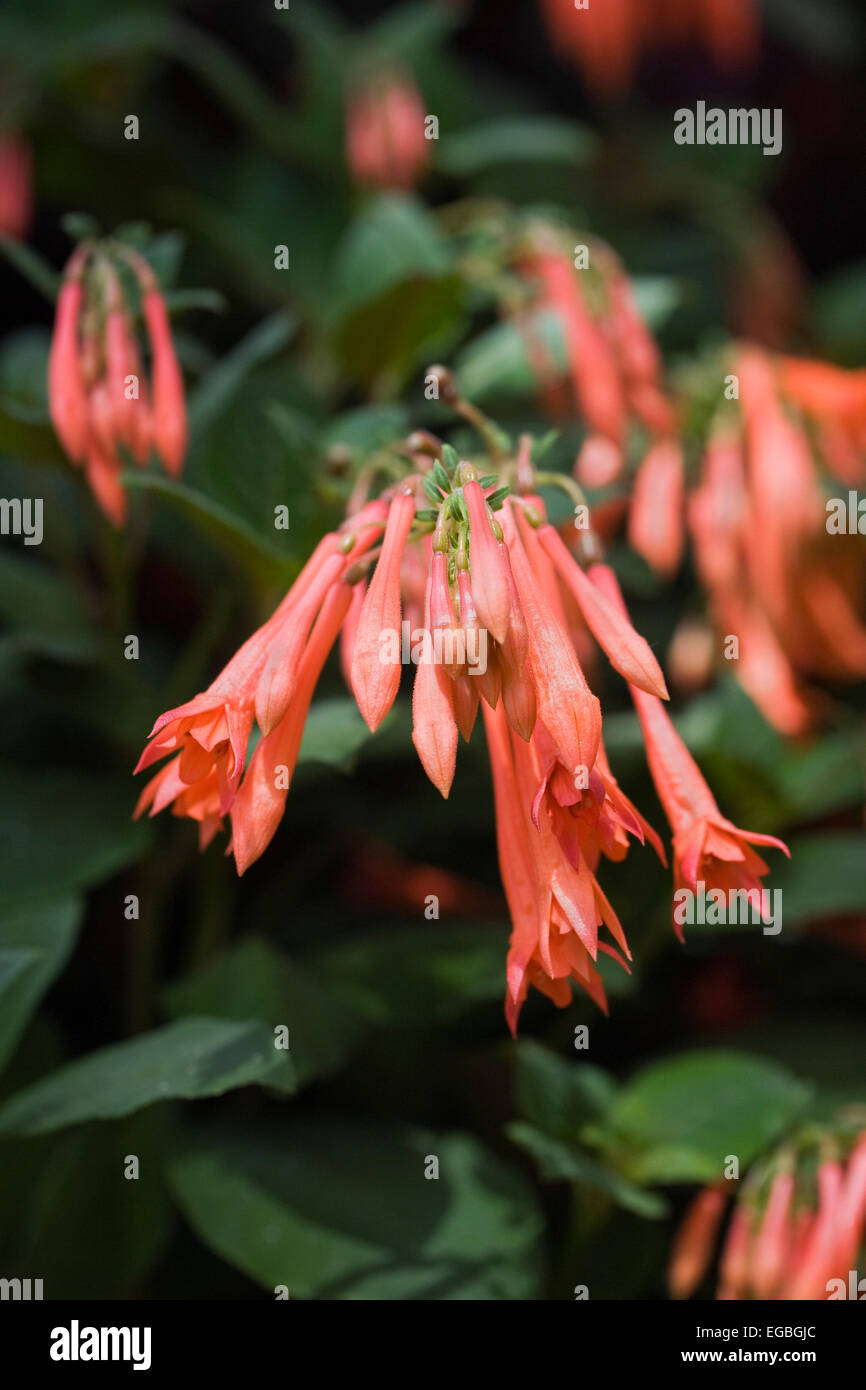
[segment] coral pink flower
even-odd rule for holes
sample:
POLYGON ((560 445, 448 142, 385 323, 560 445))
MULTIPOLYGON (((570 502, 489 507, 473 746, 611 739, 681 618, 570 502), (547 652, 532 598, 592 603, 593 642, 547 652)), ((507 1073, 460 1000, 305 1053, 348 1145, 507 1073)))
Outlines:
POLYGON ((495 537, 491 527, 491 521, 481 488, 476 479, 470 479, 464 483, 463 492, 470 521, 471 570, 471 585, 473 601, 480 620, 498 643, 504 642, 508 633, 512 600, 507 555, 504 545, 495 537))
POLYGON ((607 1007, 603 986, 593 963, 599 948, 598 928, 604 921, 626 953, 627 948, 620 924, 586 864, 576 870, 565 855, 554 832, 548 809, 532 806, 541 775, 536 750, 511 734, 502 706, 493 712, 485 703, 483 710, 494 782, 499 860, 513 925, 507 968, 506 1018, 512 1033, 531 984, 563 1008, 571 999, 570 979, 578 983, 605 1012, 607 1007))
POLYGON ((119 278, 108 249, 83 242, 69 260, 59 294, 48 368, 48 394, 51 417, 60 442, 73 463, 84 463, 87 479, 102 509, 118 527, 125 519, 126 501, 119 479, 122 471, 121 446, 143 465, 153 445, 170 472, 179 473, 186 447, 186 421, 183 384, 173 347, 165 305, 150 267, 138 254, 125 247, 117 253, 132 267, 140 283, 143 311, 152 347, 152 405, 119 278))
POLYGON ((689 1298, 700 1283, 706 1273, 728 1198, 722 1184, 712 1184, 699 1192, 686 1211, 674 1241, 668 1271, 668 1284, 672 1298, 680 1299, 689 1298))
POLYGON ((525 616, 528 633, 530 661, 534 677, 538 716, 554 741, 559 757, 572 776, 592 767, 597 755, 601 731, 601 716, 599 701, 590 691, 569 638, 540 586, 520 540, 516 521, 510 509, 504 509, 503 521, 518 596, 525 616))
POLYGON ((399 634, 401 626, 400 571, 403 554, 415 513, 414 496, 404 492, 391 503, 380 556, 365 596, 356 631, 351 671, 352 686, 360 711, 371 730, 375 730, 392 706, 400 684, 400 665, 393 661, 383 660, 383 634, 399 634))
POLYGON ((143 308, 152 349, 152 404, 153 444, 171 474, 178 475, 182 468, 187 442, 187 431, 183 381, 175 353, 164 299, 155 284, 148 280, 143 299, 143 308))
POLYGON ((576 563, 555 528, 547 524, 538 530, 539 541, 554 562, 559 576, 572 591, 589 628, 617 671, 631 684, 648 693, 664 699, 668 698, 665 680, 657 661, 645 639, 638 634, 616 604, 609 601, 599 587, 593 584, 576 563))
POLYGON ((679 567, 683 546, 684 473, 682 451, 678 443, 671 439, 665 439, 652 444, 637 472, 629 516, 628 537, 631 545, 655 571, 666 576, 674 574, 679 567))
POLYGON ((576 8, 574 0, 541 0, 541 7, 554 44, 562 56, 577 63, 588 86, 605 97, 621 96, 629 87, 642 52, 653 45, 665 47, 702 41, 718 62, 726 66, 738 66, 754 59, 759 38, 755 0, 655 0, 651 24, 646 22, 644 0, 609 0, 576 8))
MULTIPOLYGON (((756 844, 778 848, 789 854, 783 842, 774 836, 741 830, 722 816, 709 787, 673 725, 661 701, 631 685, 631 693, 642 728, 651 776, 673 833, 675 889, 696 892, 699 879, 708 889, 759 891, 761 877, 768 872, 768 866, 752 847, 756 844)), ((623 613, 627 612, 614 574, 606 565, 593 565, 588 576, 623 613)), ((683 935, 677 924, 677 935, 683 935)))
POLYGON ((592 430, 617 445, 621 444, 625 422, 625 405, 621 380, 613 353, 604 333, 587 309, 577 273, 569 258, 559 250, 545 248, 538 254, 532 266, 542 282, 545 303, 556 310, 562 321, 574 390, 581 412, 592 430))
MULTIPOLYGON (((417 667, 413 691, 413 727, 412 740, 426 773, 443 797, 448 797, 455 772, 458 730, 455 715, 452 683, 440 666, 422 657, 417 667)), ((433 578, 431 573, 425 610, 425 633, 430 636, 433 578)))
POLYGON ((19 240, 26 236, 31 222, 33 206, 32 175, 32 157, 30 147, 25 138, 15 132, 0 137, 0 233, 19 240))
POLYGON ((48 363, 48 400, 52 422, 61 444, 72 461, 78 463, 83 461, 86 449, 88 428, 87 421, 88 410, 78 333, 83 293, 82 276, 88 249, 82 246, 76 250, 68 263, 58 297, 55 323, 48 363))
POLYGON ((349 167, 357 183, 382 188, 408 190, 414 187, 429 159, 430 145, 425 133, 425 112, 417 86, 404 75, 391 74, 361 87, 351 95, 347 104, 346 133, 346 154, 349 167))
POLYGON ((282 818, 311 699, 324 663, 335 641, 351 602, 351 587, 339 579, 332 586, 322 605, 299 666, 294 691, 282 719, 257 745, 245 777, 231 805, 232 847, 239 875, 243 873, 267 848, 282 818))
MULTIPOLYGON (((301 574, 269 620, 246 641, 209 688, 181 706, 166 712, 156 721, 135 772, 174 752, 179 754, 177 770, 182 783, 190 788, 215 776, 218 791, 217 814, 224 817, 234 801, 246 761, 246 752, 263 675, 273 650, 283 650, 287 632, 294 641, 299 628, 305 638, 317 607, 340 581, 354 558, 371 544, 383 524, 374 514, 354 520, 358 530, 348 534, 353 546, 347 555, 343 537, 331 532, 319 544, 301 574)), ((289 690, 281 685, 277 702, 281 705, 279 724, 284 720, 286 704, 291 705, 301 681, 301 661, 289 690)), ((263 690, 262 701, 266 712, 270 712, 270 702, 263 690)), ((344 584, 349 601, 352 591, 344 584)))

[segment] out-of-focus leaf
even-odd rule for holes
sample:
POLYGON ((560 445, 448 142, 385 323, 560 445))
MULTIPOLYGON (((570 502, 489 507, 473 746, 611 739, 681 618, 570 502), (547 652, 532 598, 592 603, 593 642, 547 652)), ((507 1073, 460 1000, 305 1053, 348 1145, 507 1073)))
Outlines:
POLYGON ((312 706, 305 726, 298 758, 299 763, 316 762, 346 770, 351 769, 358 751, 372 735, 360 714, 354 700, 347 696, 321 700, 312 706))
POLYGON ((60 286, 60 275, 35 251, 24 243, 0 232, 0 251, 15 269, 51 302, 55 301, 60 286))
POLYGON ((515 1067, 515 1098, 517 1111, 530 1125, 553 1137, 574 1144, 583 1124, 604 1114, 612 1102, 616 1091, 614 1080, 603 1069, 583 1061, 581 1053, 575 1051, 573 1059, 568 1060, 533 1040, 518 1043, 515 1067))
POLYGON ((223 1094, 227 1090, 252 1084, 264 1084, 284 1090, 294 1089, 293 1070, 286 1051, 275 1048, 273 1036, 263 1024, 214 1018, 196 1017, 174 1022, 144 1035, 102 1049, 70 1063, 10 1098, 0 1109, 0 1134, 37 1135, 94 1119, 107 1119, 128 1115, 151 1104, 175 1098, 194 1099, 223 1094))
POLYGON ((4 1066, 43 996, 64 967, 72 950, 82 911, 81 900, 70 895, 58 898, 30 900, 6 905, 0 913, 0 1070, 4 1066))
POLYGON ((436 222, 417 200, 407 196, 388 194, 377 198, 364 209, 350 229, 338 255, 334 273, 329 315, 334 324, 339 324, 362 305, 382 295, 396 284, 418 277, 436 280, 448 274, 453 267, 450 249, 436 222))
POLYGON ((382 18, 368 28, 363 36, 363 52, 365 59, 393 63, 396 59, 420 65, 425 57, 446 38, 459 21, 458 11, 441 5, 431 5, 424 0, 414 1, 386 11, 382 18))
POLYGON ((0 767, 0 904, 41 894, 56 896, 102 881, 141 854, 151 839, 149 828, 130 819, 135 793, 116 781, 73 770, 32 770, 5 764, 0 767))
POLYGON ((481 400, 489 396, 510 395, 528 396, 534 393, 539 382, 531 362, 530 342, 535 338, 547 357, 557 370, 566 371, 565 349, 560 320, 553 311, 545 311, 528 315, 523 329, 510 320, 497 324, 478 335, 457 355, 455 368, 462 392, 470 400, 481 400))
POLYGON ((20 1140, 5 1140, 0 1146, 0 1244, 6 1269, 43 1279, 43 1298, 116 1299, 132 1294, 165 1250, 175 1217, 162 1175, 162 1157, 167 1145, 171 1116, 163 1106, 120 1120, 85 1126, 67 1133, 20 1140), (132 1158, 138 1161, 138 1172, 133 1176, 132 1158))
POLYGON ((635 1180, 661 1182, 708 1181, 721 1177, 727 1155, 737 1155, 742 1170, 796 1118, 809 1100, 810 1089, 786 1070, 763 1058, 746 1053, 710 1049, 690 1052, 644 1067, 618 1094, 604 1122, 619 1143, 630 1148, 627 1170, 635 1180))
POLYGON ((461 177, 470 176, 496 164, 526 161, 534 163, 582 164, 593 152, 596 142, 592 132, 577 123, 545 116, 524 116, 518 119, 500 119, 478 124, 442 139, 437 150, 437 164, 447 173, 461 177))
POLYGON ((796 926, 808 921, 829 918, 833 916, 866 912, 866 836, 862 830, 817 832, 795 837, 790 841, 791 859, 775 866, 771 887, 780 890, 784 925, 796 926))
POLYGON ((164 992, 168 1012, 174 1016, 205 1014, 239 1020, 258 1020, 272 1031, 281 1025, 289 1030, 289 1055, 299 1082, 304 1083, 335 1071, 354 1048, 364 1030, 359 1020, 319 985, 315 977, 261 938, 251 937, 195 973, 171 983, 164 992))
POLYGON ((293 317, 286 311, 279 311, 259 323, 244 339, 213 367, 205 379, 190 396, 188 412, 191 432, 194 436, 208 428, 228 407, 245 378, 255 367, 280 353, 290 341, 295 325, 293 317))
POLYGON ((789 748, 777 765, 777 777, 781 793, 793 814, 800 818, 810 818, 863 803, 866 798, 866 740, 861 730, 827 733, 802 749, 789 748))
POLYGON ((524 1122, 513 1122, 508 1127, 509 1138, 533 1157, 543 1178, 548 1181, 566 1181, 580 1183, 607 1193, 616 1204, 643 1217, 655 1219, 665 1216, 668 1211, 668 1204, 663 1198, 642 1188, 625 1178, 611 1167, 602 1164, 564 1142, 524 1122))
POLYGON ((373 1024, 413 1026, 419 1022, 446 1022, 479 1005, 504 997, 504 933, 495 927, 439 924, 400 928, 312 951, 307 959, 340 998, 373 1024))
POLYGON ((0 344, 0 408, 17 420, 33 424, 44 424, 48 419, 46 376, 50 339, 47 330, 40 328, 26 328, 9 335, 0 344))
POLYGON ((434 219, 414 198, 384 194, 366 207, 351 228, 338 254, 327 316, 341 358, 348 370, 367 380, 386 370, 403 371, 427 352, 456 324, 462 302, 462 283, 454 270, 450 248, 434 219))
POLYGON ((398 403, 363 407, 339 416, 329 424, 323 435, 322 447, 326 449, 337 444, 342 444, 360 459, 380 448, 393 443, 408 432, 409 416, 406 408, 398 403))
POLYGON ((270 1292, 283 1284, 292 1297, 338 1299, 528 1299, 538 1291, 540 1216, 532 1193, 516 1174, 471 1136, 384 1127, 373 1130, 357 1125, 308 1120, 265 1137, 212 1135, 171 1166, 170 1182, 181 1208, 202 1241, 270 1292), (426 1178, 436 1158, 439 1179, 426 1178))
POLYGON ((19 649, 25 652, 37 652, 61 661, 90 661, 97 655, 99 643, 96 629, 86 606, 65 580, 22 548, 21 554, 7 550, 0 552, 0 613, 19 649))
POLYGON ((265 580, 277 581, 293 578, 296 566, 292 560, 269 543, 246 521, 234 515, 220 503, 193 488, 155 472, 129 471, 122 476, 124 487, 152 491, 164 497, 181 513, 194 522, 203 533, 211 537, 253 574, 265 580))

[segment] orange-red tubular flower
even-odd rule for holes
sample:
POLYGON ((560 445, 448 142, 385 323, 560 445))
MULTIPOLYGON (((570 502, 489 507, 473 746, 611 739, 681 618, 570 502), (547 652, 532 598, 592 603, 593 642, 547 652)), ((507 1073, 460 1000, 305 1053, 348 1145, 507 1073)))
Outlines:
POLYGON ((401 670, 399 662, 383 660, 383 636, 392 633, 399 634, 401 622, 400 567, 409 532, 415 515, 414 495, 409 491, 396 497, 390 507, 380 556, 365 596, 356 631, 351 671, 352 687, 361 713, 370 728, 375 731, 392 706, 399 687, 401 670))
MULTIPOLYGON (((425 771, 444 798, 448 797, 455 772, 458 728, 455 720, 454 695, 452 683, 439 665, 422 657, 417 666, 413 690, 413 727, 412 740, 425 771)), ((431 605, 434 580, 431 574, 428 584, 425 612, 425 630, 427 637, 431 636, 431 605)))
POLYGON ((668 1271, 668 1284, 672 1298, 685 1299, 692 1295, 706 1273, 728 1198, 722 1184, 713 1184, 701 1190, 691 1202, 678 1229, 673 1245, 668 1271))
POLYGON ((786 1169, 777 1173, 772 1182, 768 1200, 756 1237, 751 1262, 751 1282, 757 1298, 772 1298, 786 1270, 786 1261, 790 1252, 791 1233, 790 1216, 796 1187, 794 1174, 786 1169))
POLYGON ((51 419, 64 450, 73 462, 80 463, 84 460, 87 441, 87 422, 88 410, 78 333, 83 293, 81 277, 88 250, 80 246, 73 255, 66 269, 58 300, 48 366, 48 397, 51 419))
MULTIPOLYGON (((741 889, 751 893, 760 890, 760 879, 769 869, 751 845, 773 846, 789 854, 786 845, 774 836, 741 830, 722 816, 708 785, 673 725, 661 701, 631 685, 630 689, 642 728, 651 776, 673 833, 675 888, 696 892, 699 879, 710 890, 717 888, 727 891, 741 889)), ((590 578, 623 613, 627 612, 613 571, 606 565, 593 565, 588 572, 590 578)), ((678 936, 682 937, 682 928, 675 924, 678 936)))
POLYGON ((33 204, 32 175, 32 158, 30 146, 20 134, 12 132, 0 137, 0 232, 16 239, 23 239, 26 235, 31 221, 33 204))
POLYGON ((601 735, 601 714, 599 702, 589 689, 567 633, 557 618, 538 582, 524 549, 511 508, 506 504, 502 516, 517 593, 526 619, 531 667, 534 677, 538 716, 551 736, 563 765, 572 777, 591 769, 595 762, 601 735))
POLYGON ((346 120, 346 159, 353 177, 359 184, 382 188, 408 190, 414 187, 429 159, 430 145, 425 133, 425 110, 415 83, 403 75, 388 74, 352 93, 347 103, 346 120))
MULTIPOLYGON (((570 980, 576 981, 605 1012, 607 1008, 602 981, 593 963, 598 948, 597 927, 604 921, 627 952, 622 929, 586 864, 578 871, 569 863, 553 831, 549 808, 533 809, 533 797, 541 774, 536 750, 511 733, 502 704, 494 712, 484 703, 483 710, 494 785, 499 862, 513 925, 507 964, 506 1018, 512 1033, 516 1032, 518 1016, 531 985, 563 1007, 571 1000, 570 980)), ((613 948, 604 948, 623 962, 613 948)))
POLYGON ((617 445, 621 445, 625 424, 625 402, 617 363, 603 331, 592 317, 585 303, 578 276, 570 259, 563 252, 544 249, 532 263, 542 282, 545 302, 557 312, 563 324, 572 382, 579 407, 591 430, 607 438, 617 445))
POLYGON ((471 580, 472 595, 478 616, 496 642, 503 643, 508 633, 511 608, 511 591, 506 550, 493 534, 491 520, 481 487, 476 478, 464 483, 463 491, 470 522, 471 580))
MULTIPOLYGON (((235 795, 245 764, 247 745, 253 722, 256 692, 271 646, 285 621, 335 553, 339 545, 339 536, 330 533, 319 544, 298 579, 268 621, 251 635, 207 689, 177 708, 167 711, 156 721, 135 771, 142 770, 172 752, 180 752, 179 774, 186 785, 194 785, 215 770, 220 789, 219 804, 221 816, 227 812, 235 795)), ((147 804, 143 798, 136 814, 147 804)))
POLYGON ((285 809, 285 803, 295 766, 310 702, 324 663, 335 641, 351 602, 351 587, 340 579, 331 587, 315 623, 298 670, 297 679, 288 707, 279 723, 257 745, 246 774, 231 807, 232 848, 240 875, 264 852, 274 835, 285 809))
POLYGON ((146 289, 143 299, 143 309, 152 348, 152 424, 154 445, 170 473, 177 476, 182 468, 187 442, 187 428, 183 381, 175 353, 164 299, 157 288, 146 289))
POLYGON ((558 575, 574 594, 587 625, 617 671, 629 682, 641 690, 664 699, 668 698, 665 680, 657 661, 645 639, 639 635, 617 606, 609 601, 601 590, 588 579, 569 551, 556 529, 547 523, 538 530, 539 541, 555 564, 558 575))
POLYGON ((630 544, 654 570, 665 576, 673 575, 680 566, 684 537, 683 511, 684 505, 684 476, 682 450, 678 443, 670 438, 653 443, 645 456, 637 473, 629 515, 628 534, 630 544))

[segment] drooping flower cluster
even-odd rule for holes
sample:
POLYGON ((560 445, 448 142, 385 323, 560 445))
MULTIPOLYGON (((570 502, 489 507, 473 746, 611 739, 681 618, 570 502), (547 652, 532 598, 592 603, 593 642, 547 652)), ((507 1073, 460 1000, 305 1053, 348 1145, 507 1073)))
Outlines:
POLYGON ((735 634, 739 642, 738 679, 769 721, 786 734, 803 733, 815 719, 816 697, 802 679, 810 676, 842 681, 862 679, 866 672, 866 622, 854 595, 862 591, 866 563, 861 539, 847 527, 848 489, 866 476, 866 398, 863 374, 790 359, 775 360, 758 348, 741 348, 733 364, 740 400, 719 416, 704 455, 699 483, 688 499, 687 514, 698 573, 710 597, 711 615, 719 634, 735 634), (825 480, 829 490, 843 493, 844 526, 833 528, 824 494, 825 480))
POLYGON ((649 8, 642 0, 605 0, 601 3, 577 3, 573 0, 541 0, 542 10, 556 48, 565 57, 577 63, 588 85, 605 95, 619 94, 628 89, 641 54, 647 49, 699 44, 705 46, 719 63, 728 66, 740 65, 755 56, 758 38, 757 16, 754 0, 658 0, 649 8))
POLYGON ((122 469, 121 448, 142 467, 153 450, 159 455, 168 471, 176 476, 181 470, 186 449, 187 432, 183 380, 174 349, 166 306, 153 271, 142 257, 126 246, 81 243, 66 266, 58 299, 48 369, 48 395, 51 418, 58 437, 71 462, 84 466, 88 482, 102 510, 118 526, 124 523, 127 500, 119 479, 122 469), (131 269, 137 282, 150 351, 150 382, 145 375, 132 314, 118 267, 118 260, 131 269))
MULTIPOLYGON (((861 1297, 858 1270, 866 1236, 866 1132, 860 1119, 809 1134, 752 1167, 739 1192, 728 1224, 719 1266, 717 1299, 829 1300, 861 1297)), ((679 1299, 692 1296, 707 1272, 728 1202, 724 1181, 703 1188, 687 1209, 672 1248, 668 1277, 671 1294, 679 1299)))
POLYGON ((425 133, 426 115, 420 94, 412 78, 401 72, 389 72, 366 78, 350 90, 346 110, 346 160, 353 177, 358 184, 375 188, 408 191, 416 185, 429 159, 430 145, 425 133))
MULTIPOLYGON (((683 468, 675 436, 675 415, 663 387, 660 354, 636 303, 631 281, 611 248, 595 239, 587 267, 576 266, 571 253, 565 251, 563 234, 541 224, 531 233, 529 254, 522 258, 520 269, 529 283, 535 310, 554 310, 563 331, 572 401, 565 401, 565 413, 578 415, 589 430, 575 465, 576 476, 585 487, 602 487, 614 481, 622 471, 630 422, 647 432, 653 442, 649 455, 683 468)), ((527 344, 536 363, 542 391, 556 414, 560 413, 550 389, 556 385, 556 366, 541 356, 537 342, 527 344)))
POLYGON ((597 560, 584 570, 545 513, 530 462, 531 440, 523 439, 517 457, 497 458, 495 473, 485 473, 430 435, 415 435, 405 445, 417 468, 375 501, 357 500, 342 527, 324 538, 273 615, 246 643, 206 691, 158 719, 138 768, 169 758, 143 791, 136 813, 166 809, 198 821, 203 847, 230 817, 232 851, 241 874, 263 853, 281 821, 315 684, 339 635, 342 665, 367 725, 376 730, 397 698, 403 663, 414 663, 413 744, 430 779, 446 798, 454 778, 458 736, 469 739, 481 707, 492 768, 500 866, 513 924, 507 967, 506 1014, 513 1031, 530 985, 565 1006, 574 980, 603 1008, 605 993, 596 966, 599 948, 625 964, 630 956, 622 926, 595 875, 601 859, 622 860, 632 838, 650 841, 663 859, 663 845, 618 786, 604 752, 600 706, 584 675, 577 648, 594 639, 631 687, 646 737, 650 768, 672 827, 677 884, 753 888, 767 868, 750 844, 780 842, 742 832, 722 817, 702 777, 664 711, 665 682, 650 647, 631 625, 612 571, 597 560), (262 733, 250 760, 246 757, 254 722, 262 733))

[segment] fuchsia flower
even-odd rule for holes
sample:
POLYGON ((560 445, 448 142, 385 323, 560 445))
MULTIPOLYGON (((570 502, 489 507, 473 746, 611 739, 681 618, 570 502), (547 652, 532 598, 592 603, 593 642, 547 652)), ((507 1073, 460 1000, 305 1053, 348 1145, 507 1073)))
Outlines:
POLYGON ((118 252, 135 273, 141 292, 141 303, 151 350, 151 389, 143 372, 131 314, 115 265, 106 249, 82 242, 68 262, 59 294, 48 368, 49 411, 59 440, 72 463, 83 465, 89 484, 103 511, 119 527, 126 515, 126 498, 119 481, 122 465, 119 449, 121 445, 138 464, 145 464, 153 447, 171 474, 180 473, 186 448, 186 419, 183 382, 174 350, 164 301, 150 266, 138 254, 125 247, 118 252))
POLYGON ((584 651, 591 635, 631 687, 644 726, 651 768, 673 829, 676 879, 692 883, 699 871, 713 881, 755 883, 766 868, 749 844, 780 842, 740 831, 725 820, 664 712, 665 680, 648 643, 633 629, 612 574, 598 563, 583 571, 535 496, 527 441, 519 467, 524 492, 518 497, 446 448, 426 472, 410 475, 348 518, 339 531, 325 537, 270 619, 252 635, 206 691, 159 718, 138 767, 170 759, 143 792, 137 811, 171 808, 198 821, 203 845, 230 815, 234 858, 241 874, 264 852, 282 818, 311 698, 328 653, 339 640, 341 659, 362 714, 375 731, 393 705, 400 683, 407 614, 420 626, 412 632, 414 746, 431 781, 447 798, 455 775, 458 734, 468 741, 481 707, 492 768, 500 866, 513 925, 507 963, 506 1016, 513 1031, 530 986, 564 1007, 575 983, 606 1009, 597 956, 602 950, 627 968, 629 950, 621 923, 596 877, 600 862, 623 860, 632 840, 649 841, 664 861, 662 842, 618 786, 603 748, 601 705, 587 683, 573 633, 584 651), (255 723, 262 735, 248 764, 247 746, 255 723))
MULTIPOLYGON (((739 1189, 721 1253, 717 1294, 718 1299, 822 1300, 851 1297, 851 1272, 856 1271, 866 1236, 866 1129, 843 1116, 817 1134, 806 1132, 753 1167, 739 1189)), ((688 1209, 673 1244, 668 1275, 672 1296, 690 1297, 706 1274, 726 1203, 725 1183, 716 1183, 700 1192, 688 1209)))

